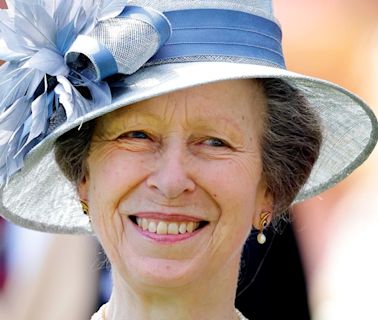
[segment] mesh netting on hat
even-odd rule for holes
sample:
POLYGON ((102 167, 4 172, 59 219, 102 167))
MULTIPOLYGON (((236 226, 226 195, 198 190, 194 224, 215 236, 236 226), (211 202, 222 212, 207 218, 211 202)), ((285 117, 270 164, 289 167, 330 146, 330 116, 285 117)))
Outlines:
POLYGON ((158 48, 159 42, 159 37, 155 29, 150 25, 143 21, 131 19, 131 20, 120 17, 100 22, 89 36, 91 36, 96 39, 110 51, 115 59, 120 73, 126 74, 130 74, 136 71, 147 60, 155 53, 158 48))
POLYGON ((216 0, 163 0, 159 1, 153 0, 130 0, 127 5, 145 6, 149 7, 150 6, 158 10, 163 12, 170 11, 188 9, 195 9, 199 8, 201 9, 210 8, 225 9, 232 10, 241 11, 262 16, 267 18, 271 20, 275 20, 273 14, 273 10, 271 1, 261 0, 251 0, 247 1, 243 0, 226 0, 222 1, 216 0))
MULTIPOLYGON (((115 60, 118 69, 118 73, 125 74, 132 74, 148 61, 156 52, 159 48, 161 40, 158 32, 152 25, 134 16, 130 17, 122 15, 118 17, 101 21, 87 36, 96 40, 110 52, 115 60)), ((132 0, 127 2, 126 6, 133 6, 151 8, 161 13, 180 10, 191 9, 221 9, 238 11, 261 16, 275 22, 272 6, 271 1, 256 0, 247 1, 237 0, 227 0, 223 1, 207 0, 192 0, 188 1, 168 0, 161 1, 151 0, 132 0)), ((74 49, 67 54, 68 61, 74 69, 78 66, 86 71, 85 73, 89 79, 99 79, 99 72, 96 61, 92 60, 91 53, 74 49)), ((196 57, 190 57, 190 61, 219 61, 213 54, 210 58, 196 57)), ((164 63, 183 62, 187 62, 186 57, 172 58, 164 63)), ((273 65, 269 62, 265 63, 262 59, 258 64, 273 65)), ((155 61, 154 64, 160 64, 160 61, 155 61)))

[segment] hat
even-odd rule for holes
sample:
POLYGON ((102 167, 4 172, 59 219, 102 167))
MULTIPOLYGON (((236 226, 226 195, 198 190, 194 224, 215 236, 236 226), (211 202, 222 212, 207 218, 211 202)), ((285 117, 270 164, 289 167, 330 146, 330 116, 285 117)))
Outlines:
POLYGON ((302 93, 320 117, 323 133, 323 142, 318 159, 307 182, 296 197, 297 202, 313 196, 331 187, 348 175, 368 157, 377 142, 378 128, 375 116, 365 103, 355 95, 332 83, 286 70, 281 43, 281 28, 274 16, 271 1, 266 0, 57 0, 8 0, 9 10, 0 10, 0 59, 7 61, 0 69, 0 212, 8 219, 27 228, 58 233, 92 233, 88 217, 83 214, 75 186, 65 178, 54 158, 54 142, 62 134, 90 120, 130 104, 181 89, 222 80, 250 78, 282 78, 302 93))

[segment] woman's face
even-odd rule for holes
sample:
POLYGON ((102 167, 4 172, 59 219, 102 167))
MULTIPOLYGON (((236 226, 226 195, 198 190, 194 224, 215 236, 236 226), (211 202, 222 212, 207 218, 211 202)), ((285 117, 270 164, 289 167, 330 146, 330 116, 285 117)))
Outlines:
POLYGON ((81 198, 88 200, 93 226, 114 268, 128 281, 145 285, 174 286, 186 285, 203 277, 211 277, 215 270, 228 270, 237 267, 242 247, 254 222, 257 226, 260 212, 270 207, 270 201, 262 175, 261 153, 259 146, 265 111, 265 98, 258 84, 250 80, 234 80, 205 85, 176 92, 138 103, 113 112, 98 119, 88 160, 88 175, 79 187, 81 198))

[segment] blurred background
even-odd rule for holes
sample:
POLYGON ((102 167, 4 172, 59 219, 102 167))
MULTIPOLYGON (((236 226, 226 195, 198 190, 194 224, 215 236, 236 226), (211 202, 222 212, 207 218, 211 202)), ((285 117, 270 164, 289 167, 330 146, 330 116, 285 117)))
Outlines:
MULTIPOLYGON (((378 319, 378 312, 376 305, 378 294, 378 252, 376 248, 378 243, 378 147, 371 157, 350 176, 334 188, 318 196, 295 207, 294 227, 305 269, 312 317, 316 320, 343 319, 378 319)), ((284 48, 288 69, 332 81, 356 93, 378 113, 378 0, 316 0, 307 1, 295 0, 275 1, 275 4, 277 17, 282 25, 284 37, 284 48)))
MULTIPOLYGON (((377 301, 378 293, 378 192, 378 147, 371 157, 349 177, 332 189, 294 207, 293 227, 304 268, 306 278, 311 319, 318 320, 378 319, 377 301)), ((0 220, 0 319, 25 320, 87 319, 97 306, 102 285, 101 266, 103 260, 95 240, 89 237, 53 235, 25 230, 0 220)), ((282 26, 284 49, 288 69, 334 82, 356 93, 378 113, 378 0, 288 0, 282 1, 274 0, 277 17, 282 26)), ((4 0, 0 0, 0 7, 5 7, 4 0)))

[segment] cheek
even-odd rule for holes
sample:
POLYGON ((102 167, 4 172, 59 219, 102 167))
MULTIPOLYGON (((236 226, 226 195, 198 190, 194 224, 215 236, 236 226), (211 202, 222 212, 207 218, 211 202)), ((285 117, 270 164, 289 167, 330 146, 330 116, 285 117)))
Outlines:
POLYGON ((148 173, 149 170, 148 165, 151 161, 144 155, 138 153, 128 152, 113 146, 107 146, 92 152, 89 164, 89 172, 90 184, 93 188, 93 190, 98 189, 96 193, 102 192, 113 199, 116 203, 122 193, 127 192, 136 184, 142 181, 148 173))
POLYGON ((207 174, 212 177, 207 188, 211 193, 212 197, 220 208, 220 216, 216 231, 217 237, 224 248, 222 249, 229 250, 242 247, 252 227, 253 219, 256 213, 256 207, 261 174, 259 164, 241 159, 234 160, 228 160, 224 163, 207 169, 207 174))
POLYGON ((214 198, 220 201, 226 199, 226 203, 234 205, 242 206, 246 204, 252 204, 255 202, 255 198, 261 178, 261 170, 259 161, 251 161, 248 159, 240 159, 236 158, 234 159, 226 160, 203 170, 203 174, 207 175, 214 191, 211 193, 214 198))
POLYGON ((94 150, 88 161, 89 176, 88 181, 88 197, 93 226, 99 236, 104 247, 111 247, 115 248, 122 238, 124 227, 118 211, 119 202, 125 195, 142 182, 147 173, 146 161, 141 156, 130 154, 126 155, 124 151, 111 147, 94 150))
POLYGON ((242 241, 244 243, 252 228, 253 223, 259 204, 260 194, 261 172, 259 162, 237 160, 231 162, 228 167, 227 174, 223 174, 221 184, 218 178, 219 187, 217 193, 218 193, 217 197, 222 203, 223 208, 222 212, 227 223, 234 225, 235 230, 232 236, 236 242, 242 241))

